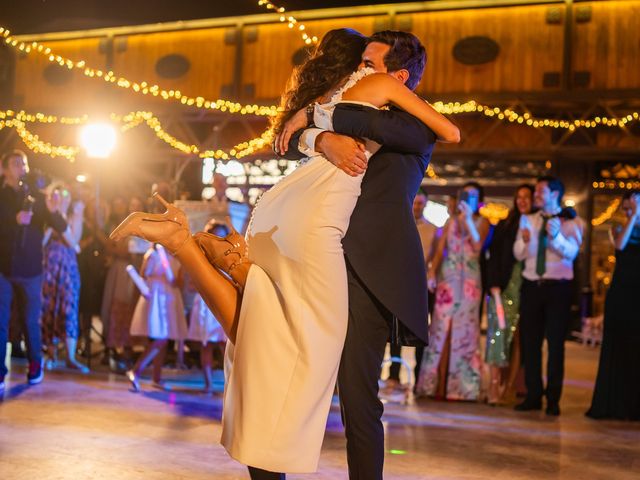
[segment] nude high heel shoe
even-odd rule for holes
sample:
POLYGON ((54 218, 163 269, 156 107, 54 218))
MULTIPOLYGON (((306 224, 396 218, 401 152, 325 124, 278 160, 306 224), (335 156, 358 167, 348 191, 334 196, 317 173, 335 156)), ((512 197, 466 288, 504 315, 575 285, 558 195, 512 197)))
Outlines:
POLYGON ((190 233, 186 216, 180 209, 169 203, 158 193, 154 193, 153 197, 161 203, 167 210, 162 214, 154 214, 142 212, 135 212, 131 214, 117 227, 111 233, 109 238, 115 241, 118 241, 126 237, 131 235, 139 237, 151 242, 158 243, 162 245, 175 255, 190 237, 190 233))
POLYGON ((247 252, 247 246, 244 237, 234 229, 230 221, 227 221, 230 232, 227 236, 223 237, 204 232, 198 232, 192 236, 209 261, 213 266, 227 275, 235 286, 240 292, 244 289, 251 263, 248 259, 247 252))

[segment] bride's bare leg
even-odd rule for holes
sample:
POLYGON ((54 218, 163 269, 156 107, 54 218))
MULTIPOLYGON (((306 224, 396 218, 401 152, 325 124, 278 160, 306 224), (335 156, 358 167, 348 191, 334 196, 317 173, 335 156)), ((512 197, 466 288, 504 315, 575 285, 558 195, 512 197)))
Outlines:
POLYGON ((215 268, 209 262, 207 258, 193 239, 189 238, 175 254, 185 270, 190 276, 196 289, 221 325, 230 340, 235 344, 238 317, 240 312, 241 296, 236 288, 215 268))

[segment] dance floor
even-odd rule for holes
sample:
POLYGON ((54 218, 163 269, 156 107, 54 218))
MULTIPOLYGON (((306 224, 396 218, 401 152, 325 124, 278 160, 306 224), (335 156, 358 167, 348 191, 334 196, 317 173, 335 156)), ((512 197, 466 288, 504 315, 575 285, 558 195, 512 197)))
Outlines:
MULTIPOLYGON (((131 393, 123 377, 99 372, 85 376, 62 372, 47 372, 44 383, 33 387, 24 385, 24 366, 14 365, 0 408, 0 479, 119 479, 247 479, 244 468, 232 460, 218 443, 220 432, 221 396, 196 393, 202 379, 194 372, 168 372, 169 391, 157 390, 143 383, 143 394, 131 393)), ((481 404, 419 401, 411 405, 388 403, 385 414, 386 448, 385 479, 407 480, 422 479, 640 479, 640 424, 594 421, 583 417, 590 398, 599 351, 568 343, 567 372, 561 418, 549 418, 540 413, 516 413, 510 408, 492 407, 481 404)), ((345 447, 338 406, 333 404, 318 473, 305 475, 289 475, 290 479, 347 479, 345 447)))

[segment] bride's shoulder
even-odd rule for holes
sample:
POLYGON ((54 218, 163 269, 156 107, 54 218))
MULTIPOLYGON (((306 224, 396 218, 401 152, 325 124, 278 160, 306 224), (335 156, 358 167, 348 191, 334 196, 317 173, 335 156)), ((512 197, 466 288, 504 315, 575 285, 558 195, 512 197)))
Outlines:
POLYGON ((376 72, 373 68, 367 67, 354 71, 337 91, 332 95, 331 100, 333 102, 339 101, 346 92, 358 84, 362 87, 367 86, 383 86, 389 80, 384 77, 393 78, 385 73, 376 72))
POLYGON ((384 89, 402 86, 402 83, 394 77, 384 72, 377 72, 370 68, 365 68, 354 73, 347 86, 345 85, 344 91, 348 90, 348 89, 357 85, 359 90, 363 89, 367 90, 372 89, 384 89))

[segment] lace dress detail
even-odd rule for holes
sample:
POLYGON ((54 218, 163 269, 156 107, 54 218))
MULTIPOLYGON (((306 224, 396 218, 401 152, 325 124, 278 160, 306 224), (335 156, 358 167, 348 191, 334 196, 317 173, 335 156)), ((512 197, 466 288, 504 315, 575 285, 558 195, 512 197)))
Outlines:
MULTIPOLYGON (((324 130, 333 131, 333 126, 332 117, 336 104, 342 101, 342 97, 346 91, 353 87, 362 79, 376 72, 371 68, 364 68, 351 74, 349 80, 332 95, 330 102, 323 104, 319 104, 316 108, 314 119, 316 127, 324 129, 324 130)), ((376 109, 376 107, 365 102, 351 102, 368 105, 376 109)))

